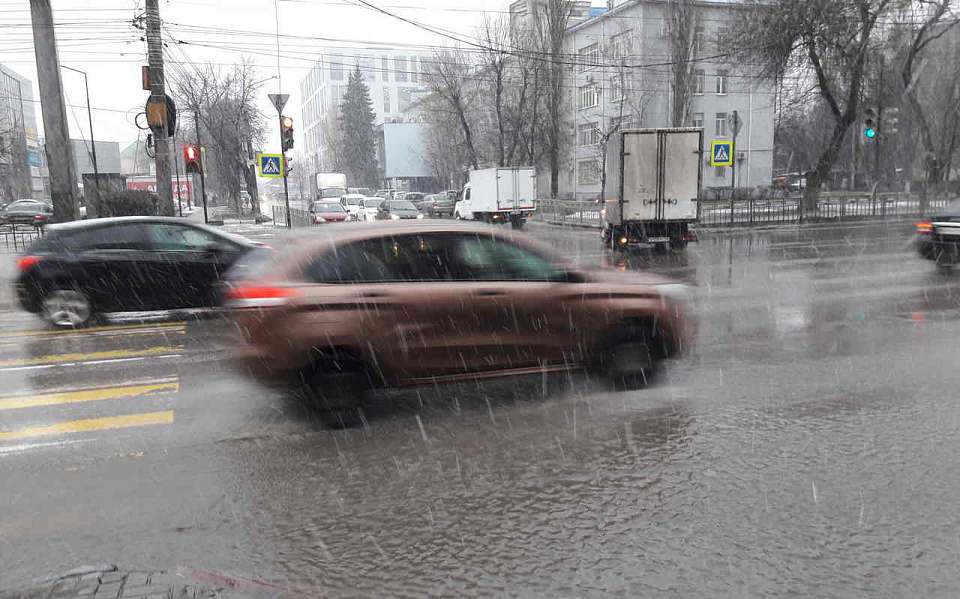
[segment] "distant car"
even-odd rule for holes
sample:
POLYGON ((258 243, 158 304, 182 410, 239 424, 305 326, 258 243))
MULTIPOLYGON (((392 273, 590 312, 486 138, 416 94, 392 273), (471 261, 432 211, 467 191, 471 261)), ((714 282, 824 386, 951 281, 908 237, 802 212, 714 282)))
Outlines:
POLYGON ((349 219, 349 214, 346 208, 338 201, 316 201, 311 204, 309 210, 314 224, 333 222, 342 222, 349 219))
POLYGON ((361 204, 363 211, 361 220, 366 221, 371 221, 376 220, 379 208, 382 203, 386 201, 384 198, 378 197, 367 197, 362 200, 361 204))
POLYGON ((960 263, 960 199, 937 211, 935 215, 928 219, 916 223, 916 234, 915 245, 921 257, 935 262, 940 266, 946 268, 952 267, 960 263))
POLYGON ((422 219, 424 216, 413 203, 407 200, 387 200, 380 204, 376 219, 381 220, 422 219))
POLYGON ((683 285, 650 274, 579 268, 559 260, 550 250, 522 236, 478 224, 436 220, 428 223, 395 222, 331 229, 327 235, 302 235, 243 276, 230 275, 224 303, 246 342, 236 356, 238 370, 267 384, 296 385, 319 407, 339 415, 355 408, 372 386, 432 385, 490 377, 586 369, 622 388, 644 386, 663 359, 680 356, 686 351, 694 328, 683 285))
POLYGON ((351 193, 341 197, 341 203, 347 211, 349 215, 349 219, 354 221, 365 220, 363 216, 363 208, 361 207, 361 203, 365 196, 351 193))
POLYGON ((427 194, 419 192, 408 192, 403 195, 401 199, 412 202, 418 209, 422 207, 419 205, 423 202, 427 194))
POLYGON ((452 196, 450 192, 441 192, 430 196, 430 201, 425 208, 430 217, 434 217, 453 216, 457 193, 455 191, 452 196))
POLYGON ((370 188, 364 188, 348 188, 348 195, 354 195, 365 196, 374 195, 374 191, 370 188))
POLYGON ((39 314, 55 327, 80 327, 93 322, 100 313, 113 312, 208 307, 216 305, 219 278, 241 257, 252 251, 269 251, 265 246, 223 231, 175 218, 153 217, 117 217, 78 221, 48 226, 43 237, 31 246, 18 262, 19 274, 15 283, 18 302, 25 310, 39 314))
POLYGON ((39 227, 45 225, 51 221, 53 216, 53 208, 51 205, 41 201, 29 199, 23 199, 12 202, 3 209, 2 217, 3 222, 10 224, 27 224, 39 227))
POLYGON ((393 192, 393 190, 389 189, 381 189, 376 192, 373 197, 377 197, 386 198, 390 197, 393 192))

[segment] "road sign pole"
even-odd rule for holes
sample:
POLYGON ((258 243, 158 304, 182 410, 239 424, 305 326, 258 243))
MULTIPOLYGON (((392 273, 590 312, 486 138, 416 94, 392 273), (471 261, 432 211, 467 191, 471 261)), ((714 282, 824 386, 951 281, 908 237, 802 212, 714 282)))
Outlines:
POLYGON ((736 145, 737 135, 739 131, 739 120, 738 111, 734 110, 732 114, 732 133, 733 131, 732 140, 733 142, 731 146, 731 173, 732 177, 731 186, 731 199, 733 199, 736 187, 736 145))

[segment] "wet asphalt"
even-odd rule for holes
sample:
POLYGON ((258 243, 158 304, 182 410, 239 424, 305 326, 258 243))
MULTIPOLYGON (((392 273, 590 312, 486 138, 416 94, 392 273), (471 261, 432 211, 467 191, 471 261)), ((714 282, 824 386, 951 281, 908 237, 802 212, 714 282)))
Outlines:
MULTIPOLYGON (((283 394, 257 387, 232 371, 227 359, 234 335, 219 318, 132 318, 87 331, 56 332, 10 307, 0 315, 0 591, 84 564, 101 563, 176 571, 199 580, 230 580, 241 593, 303 596, 662 596, 947 597, 960 595, 960 476, 955 465, 960 448, 960 273, 942 273, 910 251, 910 225, 899 224, 707 234, 683 253, 614 255, 601 249, 596 231, 531 224, 528 231, 584 265, 655 271, 689 283, 700 325, 692 356, 670 364, 657 387, 626 393, 610 392, 577 374, 379 394, 366 406, 367 425, 343 431, 328 430, 311 411, 283 394)), ((253 235, 283 243, 270 229, 253 235)))

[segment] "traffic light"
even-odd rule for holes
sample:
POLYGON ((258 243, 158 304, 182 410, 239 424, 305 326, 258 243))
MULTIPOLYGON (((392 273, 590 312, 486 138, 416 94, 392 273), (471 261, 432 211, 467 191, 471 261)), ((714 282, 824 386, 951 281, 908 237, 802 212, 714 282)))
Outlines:
POLYGON ((282 151, 285 152, 294 147, 294 141, 293 118, 286 116, 281 116, 281 135, 282 151))
POLYGON ((872 107, 867 107, 863 113, 863 128, 864 126, 863 135, 867 140, 871 140, 877 137, 878 133, 878 114, 876 109, 872 107))
POLYGON ((194 145, 185 145, 183 148, 183 154, 186 173, 200 173, 202 170, 202 165, 201 152, 199 147, 194 145))
POLYGON ((884 111, 884 131, 885 135, 894 135, 898 133, 899 117, 899 108, 893 107, 884 111))

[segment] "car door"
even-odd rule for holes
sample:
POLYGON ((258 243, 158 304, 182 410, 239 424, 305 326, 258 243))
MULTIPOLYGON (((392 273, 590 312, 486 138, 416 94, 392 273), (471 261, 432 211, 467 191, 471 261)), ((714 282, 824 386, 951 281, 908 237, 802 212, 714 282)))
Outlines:
POLYGON ((132 311, 153 309, 155 296, 160 289, 156 271, 152 266, 148 250, 148 242, 145 227, 139 223, 120 223, 82 229, 64 236, 65 255, 63 261, 63 272, 70 281, 90 297, 98 311, 132 311))
POLYGON ((214 305, 216 298, 216 285, 222 276, 242 254, 244 248, 231 240, 200 228, 178 223, 151 223, 148 228, 154 267, 159 273, 159 279, 164 283, 158 299, 162 308, 177 308, 208 307, 214 305))

